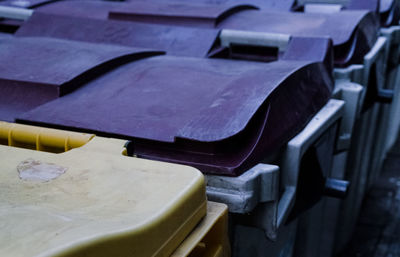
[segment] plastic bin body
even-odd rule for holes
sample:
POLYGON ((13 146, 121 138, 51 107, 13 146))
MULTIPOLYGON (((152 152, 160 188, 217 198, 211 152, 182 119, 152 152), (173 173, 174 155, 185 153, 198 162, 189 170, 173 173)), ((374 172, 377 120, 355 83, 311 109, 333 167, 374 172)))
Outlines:
MULTIPOLYGON (((388 46, 388 39, 380 37, 375 45, 371 50, 364 58, 364 65, 360 66, 354 65, 342 70, 336 69, 336 78, 341 81, 348 80, 364 85, 364 88, 360 103, 359 109, 353 129, 350 149, 348 155, 343 153, 338 156, 343 176, 354 183, 348 196, 342 204, 336 227, 337 233, 335 247, 335 252, 340 252, 347 243, 353 232, 361 206, 362 200, 367 189, 368 179, 371 175, 371 160, 375 159, 374 152, 378 149, 381 144, 381 140, 376 132, 379 130, 379 111, 382 105, 379 99, 377 92, 386 87, 385 77, 387 60, 389 55, 388 46)), ((382 104, 387 105, 387 103, 382 104)))
POLYGON ((184 257, 182 256, 201 257, 211 256, 220 257, 227 257, 231 256, 231 252, 228 235, 228 213, 227 208, 225 205, 213 202, 207 202, 207 214, 174 252, 170 257, 184 257))
POLYGON ((388 43, 389 52, 388 57, 385 88, 394 90, 394 97, 391 106, 389 117, 389 123, 385 143, 384 152, 387 152, 394 145, 400 126, 400 120, 398 116, 400 109, 398 97, 399 93, 398 85, 399 77, 399 61, 400 52, 399 48, 400 40, 400 26, 391 26, 393 27, 381 29, 381 35, 387 39, 388 43))
POLYGON ((11 37, 5 37, 1 39, 0 54, 2 57, 0 63, 0 86, 2 93, 0 97, 0 120, 9 121, 13 121, 17 116, 42 104, 65 95, 79 87, 100 74, 116 67, 130 60, 134 60, 143 56, 149 56, 157 54, 157 52, 123 47, 104 45, 94 45, 86 43, 59 40, 55 39, 33 38, 16 39, 11 37))
POLYGON ((297 230, 297 222, 292 222, 291 224, 283 226, 279 231, 278 238, 274 239, 277 241, 272 241, 265 237, 265 233, 262 229, 255 227, 243 226, 239 225, 234 229, 235 244, 232 249, 233 253, 232 257, 259 256, 264 256, 267 252, 269 256, 284 257, 291 257, 295 255, 293 255, 296 236, 297 230))
POLYGON ((123 256, 169 256, 180 244, 206 214, 205 184, 202 174, 194 168, 127 157, 121 154, 126 141, 61 131, 1 122, 0 129, 1 146, 1 211, 2 229, 0 234, 1 240, 1 255, 8 256, 110 256, 114 255, 123 256), (67 149, 68 142, 79 142, 78 146, 90 140, 87 144, 56 155, 54 149, 67 149), (40 152, 20 147, 39 148, 40 152), (40 149, 40 146, 51 146, 51 148, 40 149), (12 148, 6 144, 18 146, 12 148))
MULTIPOLYGON (((333 239, 335 235, 335 231, 330 228, 330 221, 336 219, 338 215, 338 208, 331 208, 330 203, 340 201, 340 199, 329 197, 323 197, 310 208, 305 210, 299 214, 298 219, 297 235, 295 243, 294 256, 334 256, 333 251, 333 239)), ((304 154, 301 160, 299 177, 299 181, 304 181, 298 187, 298 192, 296 197, 301 202, 308 198, 314 199, 316 194, 311 192, 319 191, 313 187, 318 188, 318 176, 315 170, 320 170, 324 177, 342 179, 344 178, 335 176, 335 154, 339 124, 336 123, 327 128, 321 136, 313 142, 313 144, 304 154)), ((296 210, 296 205, 293 209, 296 210)))
POLYGON ((370 160, 367 185, 371 186, 379 174, 386 154, 393 145, 399 130, 399 121, 398 114, 400 111, 399 101, 400 95, 399 96, 400 87, 398 83, 399 77, 399 57, 400 53, 399 48, 400 30, 400 26, 392 26, 392 27, 381 29, 381 35, 387 39, 387 66, 385 74, 384 73, 385 79, 384 89, 392 93, 392 98, 390 103, 381 103, 378 108, 379 108, 377 116, 377 124, 375 135, 375 141, 373 150, 370 160))
MULTIPOLYGON (((307 250, 311 248, 319 250, 314 244, 321 245, 323 240, 314 236, 327 232, 320 222, 316 222, 315 217, 321 219, 326 213, 325 205, 326 199, 322 198, 321 185, 321 176, 327 177, 332 175, 332 168, 333 152, 335 147, 338 124, 343 114, 344 102, 339 100, 331 100, 307 125, 298 135, 291 140, 281 153, 270 161, 280 166, 279 170, 273 166, 258 165, 251 170, 236 178, 224 178, 220 176, 207 176, 207 193, 209 198, 227 203, 231 213, 231 222, 233 256, 263 256, 267 250, 272 256, 291 256, 295 250, 295 244, 302 244, 307 250), (295 240, 297 228, 301 224, 308 224, 313 223, 314 229, 302 228, 299 239, 295 240), (266 187, 260 185, 248 178, 258 177, 266 187), (312 188, 310 192, 312 197, 305 195, 304 187, 312 188), (247 201, 246 195, 252 195, 255 199, 247 201), (238 204, 240 198, 246 204, 238 204), (255 200, 259 202, 256 206, 252 205, 255 200), (311 217, 306 214, 313 213, 311 217), (241 187, 239 181, 243 181, 241 187), (251 210, 248 206, 254 206, 251 210), (316 203, 321 199, 321 203, 316 203), (320 170, 316 169, 318 165, 320 170)), ((335 214, 331 213, 332 217, 323 218, 333 218, 335 214)))
MULTIPOLYGON (((377 178, 381 169, 385 155, 390 147, 393 143, 398 132, 399 94, 399 88, 398 83, 399 77, 398 68, 398 58, 399 52, 398 48, 399 40, 399 30, 398 26, 394 26, 381 30, 381 36, 385 38, 387 43, 385 47, 386 56, 386 60, 382 61, 386 64, 386 70, 377 70, 375 74, 377 74, 376 79, 380 88, 393 91, 393 98, 388 102, 383 102, 376 104, 372 108, 362 115, 359 121, 359 125, 355 128, 356 140, 356 144, 351 148, 359 150, 353 150, 359 154, 348 156, 350 165, 348 170, 352 169, 356 171, 353 176, 359 177, 356 189, 351 190, 348 200, 345 201, 338 228, 337 245, 337 252, 341 251, 349 239, 354 228, 364 194, 369 187, 377 178), (340 228, 343 227, 347 227, 349 231, 340 228), (353 166, 356 162, 360 166, 353 166)), ((372 59, 379 57, 378 59, 384 59, 376 54, 372 54, 366 57, 372 59)))

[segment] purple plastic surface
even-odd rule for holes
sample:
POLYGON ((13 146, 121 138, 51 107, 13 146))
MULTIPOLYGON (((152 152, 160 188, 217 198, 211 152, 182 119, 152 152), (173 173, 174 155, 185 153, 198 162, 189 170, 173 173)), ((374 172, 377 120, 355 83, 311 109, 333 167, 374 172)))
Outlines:
MULTIPOLYGON (((314 37, 331 37, 335 48, 335 64, 339 66, 346 66, 353 63, 362 63, 364 55, 368 52, 375 42, 379 25, 374 14, 367 11, 344 11, 333 14, 312 14, 281 12, 263 12, 256 10, 243 10, 221 19, 215 20, 216 28, 255 31, 259 32, 278 33, 288 34, 293 36, 314 37)), ((110 13, 110 18, 153 23, 164 23, 167 18, 169 24, 184 26, 196 26, 192 20, 188 22, 176 15, 172 16, 161 15, 160 19, 155 18, 159 13, 159 7, 160 3, 148 3, 136 2, 129 4, 120 4, 119 8, 115 7, 110 13), (151 4, 155 5, 153 14, 146 16, 140 9, 143 4, 148 14, 151 4)), ((201 15, 203 12, 202 8, 192 6, 193 12, 198 11, 201 15)), ((163 9, 169 7, 174 8, 176 13, 178 9, 167 3, 163 9)), ((188 9, 191 5, 183 4, 181 9, 188 9)))
POLYGON ((285 52, 281 58, 281 60, 313 61, 322 62, 325 66, 328 73, 333 74, 334 65, 333 60, 332 41, 327 38, 315 38, 297 37, 293 37, 290 41, 285 52))
POLYGON ((23 24, 15 34, 17 36, 41 36, 75 40, 96 43, 104 43, 128 46, 149 48, 162 50, 177 56, 207 57, 218 38, 219 31, 214 29, 204 29, 180 27, 175 27, 159 25, 152 25, 140 23, 92 19, 78 17, 70 18, 72 17, 45 14, 39 11, 34 13, 32 17, 23 24))
POLYGON ((256 10, 256 6, 246 5, 204 5, 172 3, 161 3, 148 1, 144 2, 140 1, 138 2, 133 2, 130 4, 121 4, 110 10, 109 15, 110 18, 115 18, 124 20, 125 16, 129 21, 134 16, 135 21, 150 23, 160 24, 192 26, 199 27, 216 28, 220 22, 235 16, 245 10, 256 10))
MULTIPOLYGON (((398 2, 394 0, 353 0, 348 3, 345 3, 344 8, 350 10, 367 10, 379 12, 380 16, 381 26, 386 27, 397 25, 400 18, 400 7, 398 2)), ((195 4, 229 5, 247 4, 267 11, 286 11, 301 10, 302 6, 298 6, 295 0, 245 0, 247 1, 239 0, 197 0, 195 4)), ((44 6, 48 6, 51 10, 53 2, 68 1, 74 1, 72 0, 8 0, 0 1, 0 5, 4 5, 16 7, 29 8, 36 8, 44 6)), ((102 18, 106 18, 109 13, 103 13, 103 14, 95 12, 94 14, 86 13, 87 16, 92 16, 92 18, 102 16, 102 18)), ((85 8, 76 7, 75 11, 82 14, 85 13, 85 8)), ((131 2, 146 1, 148 0, 127 0, 121 2, 131 2)), ((187 2, 187 0, 172 0, 171 2, 187 2)), ((108 1, 113 5, 112 1, 93 0, 96 1, 105 2, 106 6, 108 1)), ((166 0, 157 0, 158 2, 162 3, 166 0)), ((56 10, 60 10, 57 7, 56 10)), ((2 22, 0 19, 0 25, 2 22)))
POLYGON ((268 15, 264 15, 260 12, 252 11, 245 11, 235 15, 235 19, 228 19, 221 22, 218 27, 241 30, 245 30, 250 27, 252 31, 275 33, 281 33, 299 37, 329 37, 333 39, 335 65, 339 67, 344 67, 356 63, 363 63, 364 55, 368 53, 372 46, 374 45, 377 38, 378 24, 373 14, 365 11, 345 11, 335 14, 313 14, 291 13, 277 13, 269 12, 268 15), (257 15, 258 19, 253 18, 257 15), (252 21, 249 17, 253 17, 252 21), (253 21, 258 20, 258 22, 253 21))
POLYGON ((19 122, 95 132, 101 135, 120 137, 133 140, 133 154, 140 157, 192 165, 207 173, 235 176, 251 167, 282 146, 302 128, 307 122, 329 99, 333 86, 330 74, 322 63, 280 61, 272 63, 236 62, 222 60, 183 58, 163 56, 139 60, 120 67, 90 82, 64 97, 54 100, 20 116, 19 122))
POLYGON ((155 52, 123 47, 104 45, 96 45, 84 43, 54 39, 40 38, 23 38, 5 37, 0 39, 0 88, 1 92, 0 97, 0 120, 13 121, 16 116, 39 105, 66 94, 74 90, 99 75, 120 65, 138 58, 156 54, 155 52))
MULTIPOLYGON (((302 5, 295 0, 196 0, 195 3, 199 4, 222 5, 227 5, 250 4, 256 6, 263 10, 269 11, 273 10, 278 11, 289 11, 302 10, 302 5)), ((342 1, 338 0, 337 3, 343 5, 344 9, 353 10, 368 10, 381 13, 386 12, 395 7, 395 0, 358 0, 342 1)), ((152 0, 160 3, 171 2, 169 3, 183 2, 188 3, 188 0, 152 0)), ((145 2, 148 0, 127 0, 123 2, 136 2, 141 1, 145 2)), ((315 3, 324 3, 321 1, 315 1, 315 3)), ((335 3, 335 1, 326 1, 329 3, 335 3)))
POLYGON ((368 10, 373 11, 375 12, 379 10, 381 0, 351 0, 353 1, 349 1, 349 2, 345 7, 345 8, 355 10, 368 10))
POLYGON ((256 10, 247 10, 248 6, 241 6, 237 7, 217 5, 215 11, 210 12, 211 7, 206 5, 174 4, 150 2, 141 2, 121 3, 102 1, 63 1, 43 6, 39 8, 42 12, 54 14, 62 14, 77 17, 89 16, 98 19, 107 19, 108 13, 112 19, 118 19, 143 22, 195 27, 202 27, 214 24, 216 29, 231 29, 275 33, 281 33, 304 37, 329 37, 333 39, 336 66, 343 67, 355 63, 361 63, 365 55, 376 41, 379 23, 374 14, 367 11, 345 11, 333 14, 322 14, 275 12, 263 12, 256 10), (172 15, 162 15, 163 11, 172 15), (227 15, 219 15, 223 12, 227 15), (154 12, 150 13, 152 7, 154 12), (168 8, 172 9, 167 12, 168 8))
MULTIPOLYGON (((168 26, 130 22, 126 22, 107 20, 88 19, 77 17, 72 19, 66 16, 52 15, 37 12, 16 32, 16 36, 34 36, 51 37, 98 43, 106 43, 137 47, 147 47, 165 51, 169 54, 177 56, 202 57, 213 57, 215 54, 222 58, 239 58, 234 51, 225 51, 219 43, 218 37, 220 32, 216 29, 208 29, 168 26)), ((279 55, 273 56, 271 58, 291 60, 301 60, 325 62, 328 70, 332 70, 332 47, 329 39, 325 38, 292 38, 283 56, 279 55)), ((241 55, 240 58, 248 60, 254 56, 241 55)), ((265 57, 266 53, 256 53, 260 58, 265 57)))
POLYGON ((38 10, 52 14, 65 15, 76 17, 82 17, 96 19, 107 19, 109 11, 123 3, 116 2, 110 1, 104 1, 98 0, 100 1, 82 0, 63 0, 65 1, 60 1, 53 3, 44 5, 37 8, 34 10, 38 10))

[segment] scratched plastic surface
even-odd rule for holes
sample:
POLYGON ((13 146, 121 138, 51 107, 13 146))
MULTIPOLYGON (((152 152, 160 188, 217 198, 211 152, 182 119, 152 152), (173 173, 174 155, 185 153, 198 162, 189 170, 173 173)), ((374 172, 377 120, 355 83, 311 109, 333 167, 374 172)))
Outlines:
POLYGON ((280 61, 268 64, 260 63, 206 59, 180 58, 169 56, 159 56, 135 61, 110 72, 67 95, 24 114, 19 117, 19 122, 47 124, 52 126, 83 130, 132 139, 133 143, 133 154, 141 157, 188 164, 200 168, 203 172, 230 175, 237 175, 259 162, 267 155, 282 146, 303 127, 307 122, 329 99, 333 86, 330 73, 322 63, 291 61, 280 61))
POLYGON ((69 93, 99 75, 128 61, 147 56, 156 54, 155 52, 131 48, 107 45, 85 43, 45 38, 28 38, 0 37, 0 88, 2 93, 0 95, 0 120, 9 121, 13 121, 16 116, 39 105, 69 93))
MULTIPOLYGON (((1 222, 0 239, 0 256, 132 256, 170 256, 206 214, 206 202, 204 178, 198 170, 190 167, 158 162, 123 156, 121 152, 126 141, 99 137, 93 137, 88 143, 80 147, 58 154, 15 147, 0 144, 0 218, 1 222)), ((28 135, 37 130, 44 136, 47 129, 40 129, 27 126, 4 123, 0 123, 0 127, 7 125, 14 141, 25 141, 24 129, 28 135)), ((51 134, 61 135, 68 132, 50 130, 51 134)), ((0 133, 0 143, 8 139, 0 133)))

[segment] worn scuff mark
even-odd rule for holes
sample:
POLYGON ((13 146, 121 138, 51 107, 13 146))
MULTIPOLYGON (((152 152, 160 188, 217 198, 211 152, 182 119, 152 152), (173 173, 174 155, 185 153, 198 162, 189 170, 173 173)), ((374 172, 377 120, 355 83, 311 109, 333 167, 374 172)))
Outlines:
POLYGON ((29 159, 22 161, 17 167, 20 179, 24 180, 35 181, 47 182, 51 180, 55 179, 66 172, 68 168, 60 166, 55 164, 49 163, 43 163, 40 161, 29 158, 29 159))

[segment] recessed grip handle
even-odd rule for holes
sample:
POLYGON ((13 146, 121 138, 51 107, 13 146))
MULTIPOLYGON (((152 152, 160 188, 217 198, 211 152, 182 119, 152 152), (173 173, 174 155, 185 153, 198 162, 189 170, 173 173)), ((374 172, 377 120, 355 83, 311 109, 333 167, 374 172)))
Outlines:
POLYGON ((379 89, 377 95, 377 101, 381 103, 391 103, 393 99, 394 95, 394 91, 389 89, 379 89))
POLYGON ((349 189, 350 185, 349 181, 342 180, 331 178, 326 178, 324 191, 324 195, 327 196, 336 198, 343 199, 347 196, 349 189))

